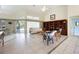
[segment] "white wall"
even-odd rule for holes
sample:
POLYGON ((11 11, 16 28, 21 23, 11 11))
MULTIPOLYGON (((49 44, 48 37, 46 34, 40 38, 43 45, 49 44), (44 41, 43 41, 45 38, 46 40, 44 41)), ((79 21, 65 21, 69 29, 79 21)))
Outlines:
POLYGON ((11 34, 16 32, 16 28, 15 30, 16 27, 15 24, 16 26, 15 21, 9 20, 0 20, 0 31, 1 30, 5 30, 6 35, 7 34, 11 34), (8 24, 8 22, 12 22, 12 24, 8 24), (1 22, 1 21, 5 21, 3 22, 1 22), (6 28, 1 28, 4 27, 6 28))
POLYGON ((52 7, 52 9, 48 11, 48 12, 45 17, 45 20, 50 20, 50 16, 51 14, 55 14, 56 16, 56 20, 63 19, 67 19, 67 6, 63 5, 59 6, 52 7))
POLYGON ((7 28, 6 32, 7 34, 11 34, 16 32, 16 28, 15 30, 16 26, 16 22, 11 20, 12 21, 8 20, 6 22, 7 28), (12 22, 12 24, 8 24, 8 22, 12 22))
POLYGON ((68 17, 75 16, 79 16, 79 5, 69 5, 68 8, 68 17))

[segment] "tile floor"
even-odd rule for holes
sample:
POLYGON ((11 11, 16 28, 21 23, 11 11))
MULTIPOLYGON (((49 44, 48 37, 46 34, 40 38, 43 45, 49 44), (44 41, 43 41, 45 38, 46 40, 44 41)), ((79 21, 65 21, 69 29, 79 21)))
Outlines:
POLYGON ((79 37, 73 36, 69 37, 67 38, 69 39, 67 39, 58 47, 51 53, 54 54, 79 54, 79 37))
POLYGON ((14 34, 6 36, 4 40, 5 40, 5 46, 3 47, 0 46, 0 54, 46 54, 51 50, 62 41, 68 37, 66 36, 62 36, 60 40, 59 38, 59 41, 55 41, 54 39, 55 43, 54 44, 50 43, 48 47, 46 43, 47 42, 43 42, 42 35, 40 34, 28 35, 22 34, 24 33, 20 33, 18 34, 14 34))

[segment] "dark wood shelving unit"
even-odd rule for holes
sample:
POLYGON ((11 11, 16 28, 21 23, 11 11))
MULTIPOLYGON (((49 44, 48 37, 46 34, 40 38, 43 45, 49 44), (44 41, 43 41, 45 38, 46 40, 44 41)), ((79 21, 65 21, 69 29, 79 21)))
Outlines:
POLYGON ((43 22, 43 31, 51 31, 56 30, 61 28, 62 30, 61 34, 63 35, 67 35, 67 19, 65 19, 61 20, 51 21, 43 22))

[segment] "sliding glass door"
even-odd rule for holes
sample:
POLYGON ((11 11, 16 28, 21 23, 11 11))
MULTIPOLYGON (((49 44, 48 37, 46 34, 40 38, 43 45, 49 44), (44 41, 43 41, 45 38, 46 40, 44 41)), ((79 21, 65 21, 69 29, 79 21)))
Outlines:
POLYGON ((34 29, 36 29, 40 28, 40 22, 39 22, 27 21, 27 34, 30 34, 32 30, 34 33, 34 29))
POLYGON ((16 21, 16 32, 19 33, 24 33, 24 31, 25 21, 24 20, 22 21, 16 21))
POLYGON ((74 18, 73 21, 72 25, 73 23, 73 35, 78 36, 79 36, 79 18, 74 18))

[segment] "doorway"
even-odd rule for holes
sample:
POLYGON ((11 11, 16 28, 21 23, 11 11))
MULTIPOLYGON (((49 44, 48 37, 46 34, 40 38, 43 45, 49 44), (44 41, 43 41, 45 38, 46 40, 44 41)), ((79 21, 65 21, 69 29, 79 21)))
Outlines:
POLYGON ((36 29, 40 28, 40 22, 37 22, 33 21, 35 22, 31 21, 27 21, 27 32, 28 36, 31 32, 32 30, 33 32, 35 28, 36 29))
POLYGON ((25 22, 25 21, 20 20, 22 21, 18 20, 16 22, 16 33, 24 33, 25 29, 24 30, 25 22))
POLYGON ((75 19, 74 22, 75 25, 74 30, 74 34, 75 36, 79 36, 79 19, 75 19))
POLYGON ((72 34, 75 36, 79 36, 79 18, 77 17, 76 19, 76 17, 72 19, 72 24, 71 22, 72 27, 71 31, 72 29, 72 34))

